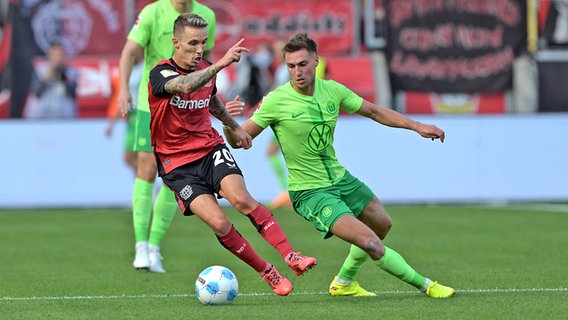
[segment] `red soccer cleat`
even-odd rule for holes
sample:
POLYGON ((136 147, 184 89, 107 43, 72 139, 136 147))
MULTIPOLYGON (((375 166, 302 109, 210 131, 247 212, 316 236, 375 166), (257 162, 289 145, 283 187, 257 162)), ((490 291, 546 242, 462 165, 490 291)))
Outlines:
POLYGON ((310 269, 314 267, 317 263, 317 259, 312 257, 306 256, 301 255, 301 252, 293 252, 288 263, 290 267, 297 276, 301 276, 310 269))
POLYGON ((281 296, 286 296, 291 292, 293 288, 292 283, 278 272, 274 266, 271 266, 266 272, 262 279, 268 283, 271 287, 274 293, 281 296))

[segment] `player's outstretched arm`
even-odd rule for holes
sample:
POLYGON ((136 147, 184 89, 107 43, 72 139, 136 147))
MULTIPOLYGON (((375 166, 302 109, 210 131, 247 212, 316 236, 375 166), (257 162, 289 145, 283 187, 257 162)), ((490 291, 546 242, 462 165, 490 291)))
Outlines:
POLYGON ((241 46, 244 39, 242 39, 231 47, 221 59, 210 66, 204 69, 192 72, 184 76, 180 76, 173 78, 165 84, 165 90, 169 93, 183 93, 187 94, 195 91, 202 87, 206 84, 220 71, 231 64, 239 61, 242 53, 250 51, 246 48, 241 46))
POLYGON ((373 120, 386 126, 399 128, 403 128, 415 131, 423 137, 425 138, 438 139, 442 142, 445 140, 445 135, 444 131, 431 124, 424 124, 413 120, 394 110, 378 106, 374 104, 364 100, 361 107, 357 112, 357 113, 373 120))

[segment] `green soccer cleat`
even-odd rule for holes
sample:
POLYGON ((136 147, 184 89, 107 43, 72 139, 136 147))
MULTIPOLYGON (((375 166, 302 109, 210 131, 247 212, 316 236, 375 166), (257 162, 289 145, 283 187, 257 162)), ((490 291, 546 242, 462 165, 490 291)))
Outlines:
POLYGON ((425 293, 428 297, 437 298, 448 298, 452 297, 455 293, 455 291, 453 288, 445 286, 440 284, 435 281, 431 282, 430 282, 426 289, 425 293))
POLYGON ((329 294, 332 296, 354 296, 358 297, 365 296, 376 296, 376 294, 368 291, 363 288, 359 285, 359 282, 355 281, 347 285, 340 284, 334 279, 329 287, 329 294))

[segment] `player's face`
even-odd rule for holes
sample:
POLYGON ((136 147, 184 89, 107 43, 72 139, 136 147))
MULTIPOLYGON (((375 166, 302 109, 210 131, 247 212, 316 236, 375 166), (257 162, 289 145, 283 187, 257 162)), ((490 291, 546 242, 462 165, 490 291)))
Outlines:
POLYGON ((302 49, 295 52, 288 52, 284 54, 285 63, 287 65, 292 87, 300 93, 312 95, 315 81, 315 70, 318 63, 318 58, 315 53, 311 53, 306 49, 302 49))
POLYGON ((192 70, 196 68, 202 59, 208 37, 206 28, 199 28, 185 27, 184 30, 179 37, 174 37, 173 42, 175 49, 174 59, 182 68, 192 70))

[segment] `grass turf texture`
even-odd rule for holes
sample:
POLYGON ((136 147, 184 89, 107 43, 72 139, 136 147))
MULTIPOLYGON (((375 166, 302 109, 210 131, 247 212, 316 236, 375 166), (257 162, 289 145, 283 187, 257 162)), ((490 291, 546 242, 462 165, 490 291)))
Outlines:
POLYGON ((301 278, 295 277, 277 253, 260 238, 247 218, 230 209, 226 210, 239 231, 248 238, 258 252, 293 282, 295 291, 288 297, 277 297, 252 269, 223 249, 206 226, 196 218, 177 215, 163 244, 165 274, 153 274, 131 268, 134 251, 130 212, 124 209, 88 210, 0 210, 0 319, 11 319, 311 319, 564 319, 568 312, 567 245, 568 212, 563 205, 541 206, 524 205, 497 207, 449 206, 387 206, 395 224, 385 243, 402 254, 413 267, 424 275, 456 288, 456 297, 446 300, 430 299, 408 285, 382 271, 370 261, 363 266, 359 279, 364 287, 377 293, 378 297, 329 297, 326 289, 348 252, 348 245, 337 238, 322 240, 312 226, 290 210, 282 209, 274 212, 296 249, 318 258, 318 266, 301 278), (193 286, 196 276, 204 267, 216 264, 228 266, 239 279, 239 296, 230 306, 204 306, 195 298, 193 286))

